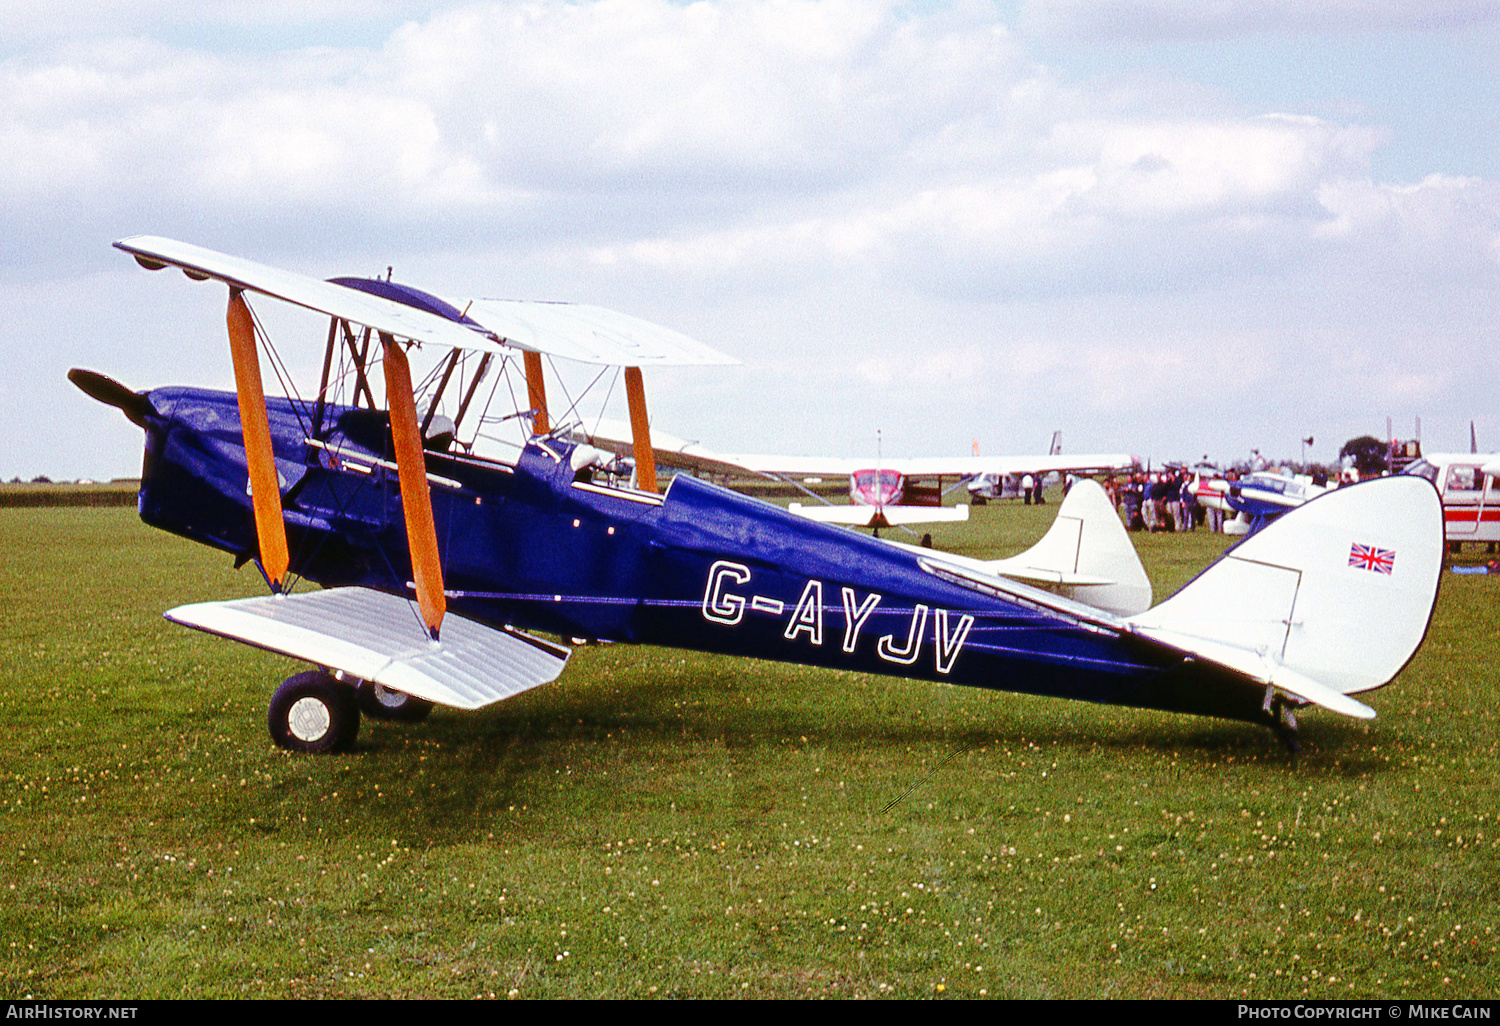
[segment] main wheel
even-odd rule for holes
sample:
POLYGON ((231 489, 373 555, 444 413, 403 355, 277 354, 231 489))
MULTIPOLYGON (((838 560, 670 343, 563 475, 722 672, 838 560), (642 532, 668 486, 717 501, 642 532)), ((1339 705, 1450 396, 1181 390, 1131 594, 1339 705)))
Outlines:
POLYGON ((361 681, 357 690, 358 705, 362 712, 374 719, 413 723, 425 719, 431 711, 432 703, 370 681, 361 681))
POLYGON ((320 754, 347 750, 354 745, 359 725, 359 708, 354 689, 322 671, 308 671, 289 678, 278 688, 270 704, 268 715, 268 727, 273 741, 281 748, 303 753, 320 754))

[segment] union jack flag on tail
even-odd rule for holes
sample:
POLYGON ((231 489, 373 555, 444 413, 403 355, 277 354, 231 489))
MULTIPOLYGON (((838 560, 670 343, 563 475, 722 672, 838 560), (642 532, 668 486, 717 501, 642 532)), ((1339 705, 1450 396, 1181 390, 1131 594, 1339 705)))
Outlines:
POLYGON ((1392 575, 1396 551, 1361 544, 1353 542, 1349 556, 1349 566, 1382 574, 1392 575))

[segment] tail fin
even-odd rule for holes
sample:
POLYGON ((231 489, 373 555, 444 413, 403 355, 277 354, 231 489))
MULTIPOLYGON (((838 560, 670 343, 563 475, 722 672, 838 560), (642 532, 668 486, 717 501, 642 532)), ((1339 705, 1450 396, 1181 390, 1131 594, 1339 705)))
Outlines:
POLYGON ((987 572, 1059 586, 1071 598, 1124 617, 1144 611, 1151 605, 1152 587, 1125 529, 1101 485, 1089 479, 1079 479, 1062 502, 1053 525, 1037 544, 1020 555, 983 564, 987 572))
POLYGON ((1293 510, 1239 544, 1167 601, 1128 620, 1135 632, 1219 664, 1299 699, 1362 718, 1374 717, 1374 710, 1346 696, 1385 685, 1405 666, 1423 640, 1435 605, 1444 547, 1442 504, 1435 489, 1424 478, 1394 475, 1324 494, 1293 510))

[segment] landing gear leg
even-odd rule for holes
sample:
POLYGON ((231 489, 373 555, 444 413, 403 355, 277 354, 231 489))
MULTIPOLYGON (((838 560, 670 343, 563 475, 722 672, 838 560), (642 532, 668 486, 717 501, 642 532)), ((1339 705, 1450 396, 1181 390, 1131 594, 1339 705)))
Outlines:
POLYGON ((352 747, 357 737, 360 715, 354 688, 339 681, 325 671, 315 670, 291 676, 278 688, 270 704, 267 727, 275 744, 287 750, 308 754, 318 754, 345 751, 352 747))
POLYGON ((1298 735, 1298 725, 1294 710, 1288 703, 1278 703, 1278 724, 1276 728, 1277 735, 1292 755, 1297 755, 1300 750, 1300 743, 1298 735))
POLYGON ((1290 754, 1297 755, 1301 749, 1298 734, 1298 723, 1293 705, 1276 692, 1273 686, 1267 684, 1262 710, 1274 718, 1273 729, 1290 754))

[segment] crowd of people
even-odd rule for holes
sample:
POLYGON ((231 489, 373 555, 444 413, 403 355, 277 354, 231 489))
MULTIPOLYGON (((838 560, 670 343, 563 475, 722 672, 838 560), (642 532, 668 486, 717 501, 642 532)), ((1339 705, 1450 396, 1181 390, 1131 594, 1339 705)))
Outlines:
MULTIPOLYGON (((1192 531, 1201 525, 1214 532, 1222 532, 1225 515, 1224 510, 1199 503, 1193 489, 1198 479, 1184 470, 1169 470, 1156 473, 1138 473, 1122 478, 1110 477, 1103 483, 1107 493, 1122 516, 1129 530, 1159 532, 1192 531)), ((1237 471, 1229 470, 1224 477, 1231 481, 1237 480, 1237 471)))

